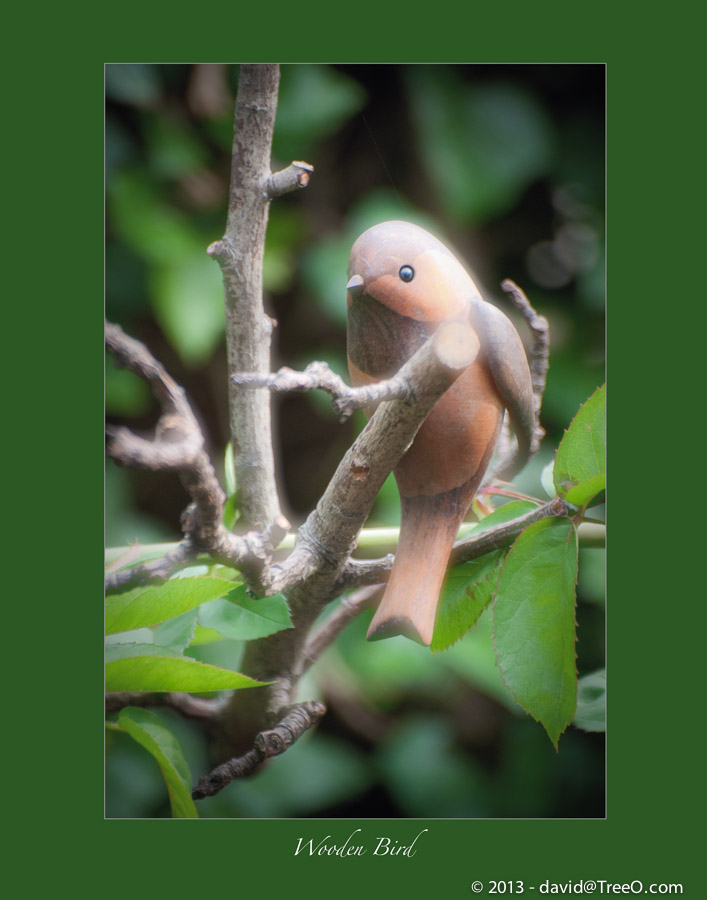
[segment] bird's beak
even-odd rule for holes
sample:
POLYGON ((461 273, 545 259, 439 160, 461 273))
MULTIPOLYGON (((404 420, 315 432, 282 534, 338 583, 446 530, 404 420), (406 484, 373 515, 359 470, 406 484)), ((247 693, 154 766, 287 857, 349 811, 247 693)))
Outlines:
POLYGON ((349 280, 346 286, 347 290, 356 295, 362 294, 364 290, 364 281, 361 275, 353 275, 349 280))

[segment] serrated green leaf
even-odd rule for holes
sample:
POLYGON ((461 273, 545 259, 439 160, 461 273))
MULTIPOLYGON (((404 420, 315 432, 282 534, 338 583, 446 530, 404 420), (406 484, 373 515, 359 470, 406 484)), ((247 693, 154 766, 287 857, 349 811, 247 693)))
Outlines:
POLYGON ((234 582, 207 576, 200 576, 192 578, 177 578, 160 585, 138 587, 123 593, 108 595, 105 601, 105 615, 106 633, 113 633, 157 624, 181 614, 207 601, 223 596, 233 590, 234 582))
POLYGON ((501 562, 505 555, 505 551, 499 550, 456 567, 449 572, 442 588, 433 637, 430 648, 433 652, 446 649, 453 644, 475 625, 479 617, 492 598, 501 562))
POLYGON ((221 635, 215 630, 201 626, 197 622, 193 637, 190 643, 190 648, 198 647, 202 645, 222 641, 223 639, 221 635))
POLYGON ((501 568, 493 605, 493 623, 496 657, 504 682, 520 705, 543 725, 555 748, 561 735, 575 714, 577 695, 575 656, 575 588, 577 577, 578 544, 574 523, 566 518, 543 519, 530 526, 516 539, 501 568))
POLYGON ((584 507, 590 504, 595 505, 600 502, 603 502, 601 498, 605 490, 606 482, 606 478, 604 474, 599 474, 569 489, 565 495, 565 499, 570 503, 578 507, 584 507))
POLYGON ((182 657, 184 653, 180 650, 168 647, 159 646, 153 643, 127 642, 110 643, 106 642, 104 649, 104 659, 105 663, 110 663, 117 660, 139 657, 157 656, 160 657, 182 657))
POLYGON ((159 717, 149 710, 133 707, 126 707, 119 712, 118 725, 127 732, 155 758, 162 772, 169 794, 173 818, 198 818, 198 813, 191 795, 191 775, 178 740, 159 717))
POLYGON ((198 610, 192 609, 179 616, 169 619, 154 629, 153 636, 153 643, 162 647, 169 647, 182 652, 190 643, 196 626, 198 610))
MULTIPOLYGON (((433 652, 448 648, 473 626, 492 598, 499 567, 506 551, 496 551, 457 567, 449 572, 442 589, 433 638, 430 647, 433 652)), ((511 501, 491 513, 474 526, 473 534, 477 535, 498 525, 508 522, 537 508, 537 504, 527 501, 511 501)))
POLYGON ((162 649, 163 656, 147 655, 112 660, 105 665, 105 686, 107 691, 143 691, 166 692, 176 691, 196 693, 257 687, 263 684, 240 673, 196 661, 185 657, 170 655, 170 648, 158 648, 154 645, 149 645, 151 652, 162 649))
POLYGON ((128 644, 132 643, 149 644, 154 644, 154 634, 152 630, 148 628, 140 628, 133 630, 115 633, 105 637, 105 645, 109 646, 117 644, 128 644))
POLYGON ((225 638, 236 640, 252 640, 264 637, 292 626, 286 599, 280 594, 260 599, 249 597, 244 585, 229 593, 228 598, 221 598, 206 603, 199 609, 198 620, 200 625, 215 630, 225 638))
POLYGON ((576 727, 586 731, 599 732, 605 731, 606 723, 606 671, 602 669, 581 677, 578 682, 578 691, 577 708, 573 723, 576 727))
POLYGON ((605 386, 602 386, 583 404, 562 439, 558 448, 553 473, 555 487, 560 495, 575 506, 584 507, 597 495, 605 489, 606 420, 605 409, 605 386))

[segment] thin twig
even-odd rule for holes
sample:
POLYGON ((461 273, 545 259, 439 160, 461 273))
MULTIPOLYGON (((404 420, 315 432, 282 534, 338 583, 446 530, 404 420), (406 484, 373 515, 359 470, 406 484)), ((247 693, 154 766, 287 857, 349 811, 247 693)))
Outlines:
POLYGON ((168 706, 179 712, 185 717, 203 721, 216 721, 222 710, 225 702, 222 698, 211 699, 196 697, 187 693, 175 692, 158 693, 150 692, 107 692, 105 696, 105 707, 107 712, 115 712, 127 706, 149 707, 156 706, 168 706))
POLYGON ((504 417, 502 431, 498 442, 493 467, 486 473, 482 484, 486 485, 495 480, 508 480, 536 454, 545 432, 540 423, 540 413, 547 372, 549 367, 549 323, 545 317, 537 314, 524 292, 511 279, 505 279, 501 285, 523 317, 531 332, 532 342, 528 360, 533 390, 535 425, 527 456, 521 454, 517 442, 513 437, 508 416, 504 417))
MULTIPOLYGON (((516 535, 533 523, 547 517, 567 515, 568 507, 561 498, 555 498, 529 512, 510 521, 474 534, 455 543, 450 558, 450 567, 475 559, 497 549, 508 546, 516 535)), ((337 583, 337 590, 342 591, 366 585, 376 585, 387 580, 395 558, 389 554, 378 560, 363 560, 349 559, 342 571, 337 583)), ((598 541, 599 537, 592 536, 592 541, 598 541)))
POLYGON ((165 580, 191 563, 199 553, 206 553, 215 561, 243 569, 247 576, 260 571, 289 525, 279 514, 271 524, 268 535, 252 533, 239 537, 227 531, 222 522, 225 496, 212 463, 204 448, 204 437, 183 391, 142 343, 126 335, 118 325, 105 323, 106 345, 118 364, 146 380, 161 403, 163 412, 157 424, 153 440, 141 439, 125 428, 108 429, 109 438, 107 451, 119 464, 144 467, 154 470, 176 470, 192 502, 183 512, 182 525, 185 537, 176 548, 160 558, 106 576, 105 587, 109 592, 133 585, 165 580))
POLYGON ((371 384, 363 387, 353 388, 346 384, 325 362, 313 361, 301 373, 285 366, 273 374, 262 375, 255 373, 235 373, 231 375, 232 382, 238 386, 254 388, 267 388, 272 392, 289 392, 321 389, 332 396, 332 406, 344 422, 357 409, 374 406, 384 400, 398 399, 408 402, 415 400, 409 383, 399 374, 390 379, 371 384))
POLYGON ((302 734, 318 722, 326 712, 326 706, 316 701, 307 701, 285 708, 282 717, 274 727, 260 732, 256 735, 253 748, 243 755, 232 759, 218 766, 206 776, 202 776, 191 794, 194 799, 201 799, 208 796, 213 796, 235 779, 254 774, 270 758, 284 752, 297 741, 302 734))
POLYGON ((369 586, 363 587, 342 598, 340 604, 330 616, 311 634, 302 652, 296 668, 297 672, 303 674, 316 662, 327 647, 331 645, 345 627, 359 615, 362 610, 373 605, 377 597, 382 593, 383 585, 376 584, 369 586))

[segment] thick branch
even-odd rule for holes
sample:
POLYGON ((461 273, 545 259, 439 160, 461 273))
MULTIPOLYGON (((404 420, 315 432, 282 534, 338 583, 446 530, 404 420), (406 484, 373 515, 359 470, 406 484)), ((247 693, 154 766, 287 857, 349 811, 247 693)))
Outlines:
MULTIPOLYGON (((206 250, 221 266, 225 293, 226 333, 229 371, 269 372, 270 366, 270 343, 274 322, 265 313, 263 303, 262 273, 264 249, 270 199, 294 188, 307 186, 312 168, 306 163, 297 162, 281 172, 271 174, 270 157, 279 83, 279 67, 275 64, 241 65, 236 105, 228 220, 224 237, 206 250)), ((279 502, 276 489, 271 431, 270 398, 267 393, 241 391, 232 382, 229 386, 229 421, 242 519, 247 526, 265 533, 280 516, 279 502)))
POLYGON ((410 397, 415 399, 414 403, 399 400, 382 402, 341 462, 316 508, 301 528, 294 551, 281 566, 274 565, 263 572, 263 583, 268 593, 276 593, 300 582, 314 572, 333 571, 342 564, 355 545, 356 538, 385 479, 410 445, 423 421, 441 395, 476 357, 479 348, 478 339, 468 322, 445 322, 400 370, 397 377, 408 385, 410 397))

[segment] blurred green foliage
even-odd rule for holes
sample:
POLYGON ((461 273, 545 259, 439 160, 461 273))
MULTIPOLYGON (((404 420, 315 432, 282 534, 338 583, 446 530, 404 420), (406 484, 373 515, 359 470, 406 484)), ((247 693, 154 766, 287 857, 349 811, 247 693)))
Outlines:
MULTIPOLYGON (((303 158, 316 168, 308 189, 279 199, 271 208, 263 273, 269 311, 277 319, 272 364, 300 368, 318 357, 345 375, 345 282, 349 247, 365 227, 387 218, 411 219, 443 236, 467 262, 487 297, 509 311, 499 283, 513 277, 551 324, 552 352, 542 419, 548 434, 542 451, 515 483, 520 491, 542 497, 541 474, 574 414, 604 380, 604 67, 599 65, 337 65, 283 65, 272 168, 303 158)), ((403 639, 366 644, 366 615, 352 624, 301 684, 301 697, 324 698, 330 711, 319 727, 259 775, 197 805, 201 816, 603 816, 605 746, 596 726, 597 673, 604 665, 603 551, 580 550, 577 617, 581 708, 575 721, 588 732, 570 728, 556 754, 540 727, 510 702, 495 665, 486 612, 472 631, 448 650, 434 654, 403 639)), ((225 228, 237 66, 107 65, 106 70, 106 314, 149 347, 189 395, 205 429, 218 468, 228 441, 223 305, 219 269, 205 253, 225 228)), ((292 395, 273 400, 281 498, 292 521, 300 522, 313 507, 363 419, 339 425, 325 396, 292 395)), ((109 462, 106 470, 107 544, 177 539, 185 497, 176 477, 120 470, 109 462)), ((108 738, 107 816, 169 816, 170 810, 155 761, 125 734, 111 731, 108 738)), ((146 432, 154 423, 156 406, 141 381, 106 366, 106 409, 109 420, 146 432)), ((170 711, 158 711, 177 735, 194 777, 211 768, 203 736, 170 711)), ((236 668, 243 643, 223 640, 190 648, 190 654, 216 665, 236 668)), ((399 507, 394 482, 389 478, 373 510, 370 524, 397 524, 399 507)))

